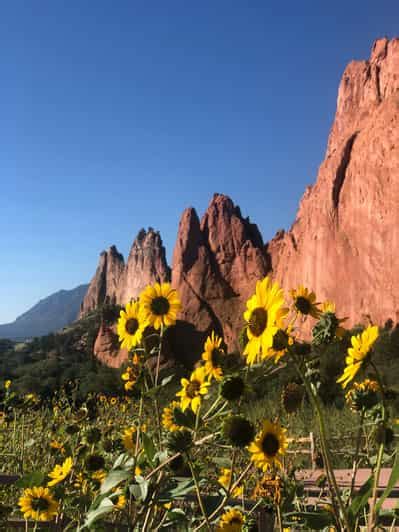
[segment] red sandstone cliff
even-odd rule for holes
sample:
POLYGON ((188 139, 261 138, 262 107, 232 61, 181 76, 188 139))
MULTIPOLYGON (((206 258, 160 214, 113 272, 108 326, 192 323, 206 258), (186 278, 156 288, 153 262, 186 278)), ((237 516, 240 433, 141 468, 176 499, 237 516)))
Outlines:
POLYGON ((179 291, 183 306, 182 319, 195 325, 198 330, 205 332, 213 328, 223 335, 230 348, 234 348, 237 334, 242 324, 242 310, 244 302, 255 286, 256 280, 264 276, 269 267, 261 236, 256 225, 243 218, 240 211, 227 196, 215 193, 201 222, 193 208, 186 209, 181 218, 173 257, 172 284, 179 291))
POLYGON ((122 255, 117 250, 115 246, 111 246, 108 250, 101 253, 98 267, 82 303, 79 317, 108 301, 114 303, 123 304, 138 296, 144 287, 155 282, 161 282, 170 280, 170 270, 167 264, 165 252, 159 232, 149 227, 148 231, 141 229, 132 245, 126 266, 122 255))
POLYGON ((339 89, 336 114, 329 138, 325 159, 321 165, 315 185, 307 189, 302 199, 295 222, 287 233, 280 233, 266 246, 272 262, 273 275, 288 289, 302 283, 315 290, 319 299, 329 298, 335 301, 340 315, 350 316, 350 325, 360 321, 368 314, 375 323, 382 323, 388 318, 399 321, 399 89, 399 40, 380 39, 375 43, 369 60, 351 62, 345 70, 339 89))
POLYGON ((121 304, 125 304, 140 294, 144 287, 155 282, 164 282, 170 280, 170 269, 167 264, 164 247, 159 233, 151 228, 146 232, 143 228, 138 234, 132 245, 126 265, 117 288, 117 302, 121 304))
POLYGON ((96 308, 107 300, 111 302, 116 302, 119 283, 125 266, 123 256, 117 250, 115 246, 111 246, 108 250, 101 252, 98 267, 89 285, 87 292, 81 305, 80 313, 79 317, 96 308))
MULTIPOLYGON (((325 159, 321 165, 315 185, 307 188, 301 201, 296 219, 290 230, 280 232, 265 247, 257 227, 242 217, 240 211, 227 196, 215 194, 201 222, 193 208, 187 209, 181 217, 173 258, 172 283, 178 289, 183 304, 182 321, 170 338, 173 353, 190 361, 199 356, 203 337, 212 328, 223 334, 230 349, 234 349, 246 299, 253 291, 256 280, 269 273, 287 289, 303 284, 315 290, 320 301, 327 298, 336 302, 339 316, 349 316, 349 325, 363 320, 368 314, 375 323, 382 323, 389 318, 399 321, 399 162, 399 40, 380 39, 376 42, 369 60, 350 62, 344 73, 339 89, 336 115, 329 137, 325 159)), ((102 257, 83 304, 84 311, 102 303, 107 295, 122 303, 137 295, 145 284, 167 279, 169 272, 159 234, 140 234, 133 246, 126 266, 111 252, 102 257)), ((105 360, 110 332, 102 331, 103 346, 101 357, 105 360)))

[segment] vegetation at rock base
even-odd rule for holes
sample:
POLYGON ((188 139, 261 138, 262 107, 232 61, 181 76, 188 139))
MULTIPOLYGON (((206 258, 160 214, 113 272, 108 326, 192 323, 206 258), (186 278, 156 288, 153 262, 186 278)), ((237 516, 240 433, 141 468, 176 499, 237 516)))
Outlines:
POLYGON ((134 307, 122 309, 110 306, 89 314, 86 318, 61 333, 22 344, 0 341, 0 449, 2 473, 18 474, 21 478, 12 486, 0 486, 0 519, 22 515, 40 530, 42 520, 62 523, 63 530, 109 530, 121 523, 133 530, 256 530, 258 510, 267 510, 277 529, 312 530, 357 530, 362 523, 374 528, 383 512, 376 488, 382 466, 392 468, 392 488, 399 475, 399 461, 394 443, 399 405, 398 375, 399 329, 387 323, 383 330, 371 325, 348 330, 331 303, 319 304, 311 290, 300 287, 289 296, 267 277, 257 283, 256 292, 247 302, 241 354, 226 354, 222 338, 213 333, 205 342, 203 356, 191 373, 179 376, 177 371, 160 366, 162 346, 167 329, 174 326, 180 307, 178 294, 167 283, 146 288, 134 307), (130 348, 129 361, 120 371, 102 367, 93 357, 92 350, 101 319, 112 323, 118 316, 118 335, 130 348), (296 474, 300 469, 311 465, 301 440, 311 432, 315 433, 317 465, 325 471, 317 499, 309 501, 296 474), (336 467, 371 468, 372 474, 359 494, 352 488, 342 490, 337 486, 334 471, 336 467), (304 339, 303 329, 313 331, 308 344, 304 339))

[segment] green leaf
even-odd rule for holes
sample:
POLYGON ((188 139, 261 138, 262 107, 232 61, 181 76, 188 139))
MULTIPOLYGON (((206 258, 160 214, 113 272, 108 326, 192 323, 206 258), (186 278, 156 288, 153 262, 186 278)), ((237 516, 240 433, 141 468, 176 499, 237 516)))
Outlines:
POLYGON ((153 465, 154 459, 155 453, 156 455, 156 450, 153 441, 146 433, 142 432, 141 437, 144 450, 146 456, 151 465, 153 465))
POLYGON ((129 486, 129 491, 133 496, 136 500, 142 500, 144 503, 148 495, 148 490, 150 482, 142 477, 140 476, 136 476, 137 484, 133 484, 129 486))
POLYGON ((23 476, 15 483, 16 487, 25 489, 26 488, 31 488, 37 486, 42 486, 47 476, 45 473, 38 471, 34 471, 23 476))
POLYGON ((373 485, 373 475, 371 475, 366 482, 362 486, 357 494, 354 498, 351 505, 348 510, 349 516, 353 524, 356 519, 366 504, 367 504, 370 497, 373 485))
POLYGON ((166 386, 168 384, 174 379, 175 375, 171 374, 173 375, 171 375, 162 379, 161 384, 161 386, 166 386))
POLYGON ((82 528, 89 528, 92 524, 105 515, 113 511, 114 505, 112 501, 108 497, 101 499, 101 502, 97 508, 88 512, 86 520, 82 528))
POLYGON ((106 493, 119 484, 123 481, 128 479, 131 475, 130 471, 120 470, 112 470, 107 476, 102 483, 100 491, 102 494, 106 493))
POLYGON ((399 453, 397 449, 394 463, 391 472, 387 485, 383 493, 379 499, 376 505, 376 509, 377 515, 380 510, 384 501, 395 487, 399 479, 399 453))
POLYGON ((296 512, 289 514, 285 517, 295 517, 305 521, 305 525, 308 529, 317 530, 322 530, 330 525, 334 524, 334 517, 331 512, 325 511, 321 511, 319 512, 296 512))
POLYGON ((168 492, 168 498, 171 499, 182 497, 187 494, 192 492, 195 488, 194 480, 190 479, 186 479, 181 482, 178 483, 176 487, 168 492))

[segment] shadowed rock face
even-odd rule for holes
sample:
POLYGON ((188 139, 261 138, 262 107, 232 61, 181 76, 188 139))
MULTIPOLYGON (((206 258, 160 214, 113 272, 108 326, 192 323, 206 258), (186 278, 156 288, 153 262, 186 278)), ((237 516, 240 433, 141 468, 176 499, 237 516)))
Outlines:
MULTIPOLYGON (((215 193, 201 222, 193 208, 186 209, 181 218, 173 256, 172 283, 179 293, 183 304, 182 320, 195 325, 204 336, 212 329, 223 336, 230 349, 234 349, 238 330, 242 325, 242 313, 245 300, 254 289, 256 281, 264 276, 270 267, 261 236, 256 226, 242 216, 240 211, 227 196, 215 193)), ((191 345, 189 349, 200 350, 200 346, 196 347, 191 345)), ((192 353, 194 358, 201 353, 192 353)))
POLYGON ((349 316, 349 325, 362 321, 368 314, 375 323, 383 323, 387 318, 399 321, 399 261, 398 256, 399 234, 399 40, 382 39, 375 42, 369 61, 353 61, 346 68, 339 87, 336 116, 330 133, 325 159, 321 165, 316 183, 304 192, 295 223, 287 233, 281 232, 266 246, 272 261, 273 276, 287 289, 303 283, 316 291, 319 300, 327 298, 335 300, 340 315, 349 316))

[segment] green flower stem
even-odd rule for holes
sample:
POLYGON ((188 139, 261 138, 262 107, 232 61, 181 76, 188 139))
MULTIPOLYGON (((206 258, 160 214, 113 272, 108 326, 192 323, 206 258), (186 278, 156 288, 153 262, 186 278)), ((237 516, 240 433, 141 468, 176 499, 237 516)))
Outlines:
POLYGON ((226 414, 226 412, 224 412, 225 409, 228 405, 228 401, 226 401, 220 408, 217 412, 216 412, 210 417, 206 419, 207 422, 211 421, 215 419, 221 415, 222 413, 226 414))
POLYGON ((361 439, 362 434, 363 430, 363 426, 365 411, 366 410, 362 409, 360 419, 360 423, 357 434, 356 441, 355 455, 353 461, 353 466, 351 484, 350 493, 347 504, 350 505, 351 503, 354 490, 356 476, 359 464, 359 455, 361 439))
POLYGON ((218 396, 214 402, 212 404, 208 410, 204 415, 203 417, 204 421, 209 415, 216 407, 219 403, 221 399, 221 397, 219 394, 218 396))
POLYGON ((335 499, 337 502, 339 507, 339 511, 336 516, 339 522, 342 518, 346 531, 350 532, 352 529, 347 514, 336 480, 332 466, 330 453, 326 441, 326 430, 323 416, 317 395, 314 392, 308 380, 305 376, 301 368, 296 359, 296 357, 292 350, 289 350, 296 369, 302 380, 314 408, 316 412, 319 424, 320 438, 324 463, 332 495, 332 501, 335 508, 335 499))
POLYGON ((189 457, 188 462, 194 483, 198 501, 200 508, 204 518, 205 523, 209 532, 212 532, 212 528, 210 524, 209 518, 206 512, 201 495, 200 490, 200 488, 197 476, 194 467, 190 458, 189 457))
POLYGON ((376 468, 374 474, 373 490, 372 495, 372 500, 370 505, 369 520, 368 530, 374 530, 376 523, 376 514, 375 510, 377 497, 377 493, 380 474, 381 469, 384 450, 384 443, 381 443, 379 447, 377 458, 376 468))
MULTIPOLYGON (((375 510, 377 498, 377 494, 380 474, 382 465, 384 449, 384 442, 382 442, 379 447, 376 466, 374 473, 374 480, 373 485, 372 500, 370 505, 369 520, 369 530, 373 530, 375 526, 377 517, 375 510)), ((387 409, 386 409, 384 388, 384 384, 381 377, 379 372, 375 364, 370 360, 370 364, 374 370, 376 377, 378 383, 382 394, 383 404, 383 426, 385 430, 386 415, 387 409)))
MULTIPOLYGON (((232 492, 241 482, 248 473, 252 466, 252 462, 249 462, 249 463, 238 478, 231 487, 232 492)), ((209 520, 212 520, 223 508, 227 501, 229 497, 227 493, 223 498, 221 502, 218 506, 208 517, 209 520)), ((206 521, 204 521, 194 529, 193 532, 197 532, 201 530, 206 524, 206 521)))

